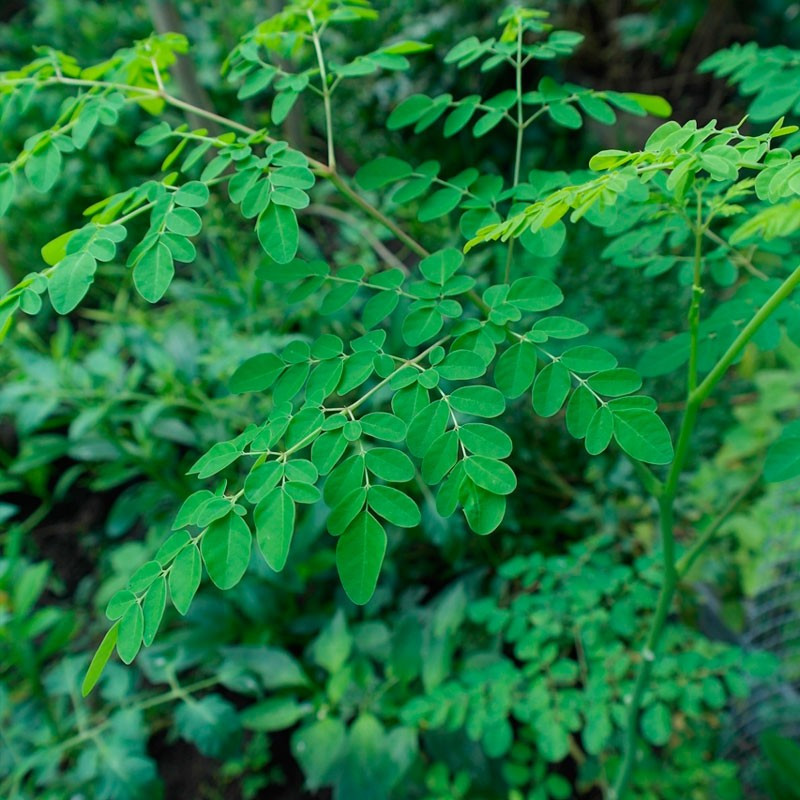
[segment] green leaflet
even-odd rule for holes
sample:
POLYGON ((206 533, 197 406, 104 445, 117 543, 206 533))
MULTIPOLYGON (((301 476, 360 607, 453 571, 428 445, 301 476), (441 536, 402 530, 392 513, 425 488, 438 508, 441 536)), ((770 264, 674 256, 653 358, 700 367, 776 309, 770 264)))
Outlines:
POLYGON ((285 489, 275 488, 259 502, 254 511, 254 520, 257 544, 268 565, 278 573, 284 568, 289 552, 295 525, 295 504, 285 489))
POLYGON ((588 373, 615 369, 618 360, 611 354, 601 348, 585 345, 580 345, 568 349, 561 356, 561 361, 567 369, 579 373, 588 373))
POLYGON ((442 434, 433 441, 423 459, 422 466, 422 478, 430 485, 435 485, 439 483, 456 463, 458 456, 458 436, 455 430, 451 430, 442 434))
POLYGON ((536 378, 533 387, 532 399, 534 411, 544 417, 554 416, 563 406, 571 387, 571 381, 568 369, 560 361, 556 361, 543 368, 536 378))
POLYGON ((660 702, 656 702, 649 706, 642 715, 641 722, 641 732, 645 739, 651 744, 658 747, 666 745, 669 740, 672 729, 671 715, 667 706, 660 702))
POLYGON ((468 350, 456 350, 449 353, 442 362, 436 365, 436 369, 442 378, 453 381, 460 381, 478 378, 486 373, 488 364, 476 353, 468 350))
POLYGON ((332 470, 347 449, 348 443, 341 431, 328 431, 319 436, 313 443, 311 451, 311 458, 321 475, 326 475, 332 470))
POLYGON ((504 352, 497 361, 494 372, 495 384, 505 396, 511 399, 517 398, 524 394, 534 381, 538 359, 536 349, 531 343, 520 341, 513 345, 504 352))
POLYGON ((428 341, 436 336, 442 328, 444 323, 442 315, 435 306, 414 309, 403 320, 402 330, 404 341, 411 346, 416 346, 428 341))
POLYGON ((591 455, 596 455, 604 451, 609 446, 614 428, 614 418, 607 406, 601 406, 593 414, 586 429, 585 436, 585 445, 587 452, 591 455))
POLYGON ((367 489, 363 486, 355 486, 349 491, 345 493, 333 507, 327 519, 327 527, 331 535, 338 536, 344 532, 364 506, 367 496, 367 489))
POLYGON ((391 442, 400 442, 404 440, 406 436, 406 424, 398 417, 392 414, 381 412, 374 412, 364 416, 360 419, 361 427, 364 433, 371 437, 391 442))
POLYGON ((387 545, 387 538, 384 529, 369 512, 361 512, 352 522, 338 540, 336 550, 336 564, 342 585, 351 601, 358 605, 366 604, 374 593, 387 545))
POLYGON ((406 441, 407 446, 411 454, 421 459, 426 455, 434 441, 444 432, 450 416, 450 412, 447 402, 442 399, 424 406, 413 418, 408 427, 406 441))
POLYGON ((764 479, 769 482, 778 482, 792 479, 800 475, 800 426, 796 421, 786 426, 779 439, 772 444, 768 450, 764 468, 764 479))
POLYGON ((576 438, 583 438, 586 434, 592 419, 597 409, 597 400, 590 390, 584 386, 579 386, 573 393, 568 402, 566 412, 566 426, 569 433, 576 438))
POLYGON ((45 145, 32 153, 25 163, 24 172, 32 187, 39 193, 46 193, 53 187, 57 180, 61 169, 62 161, 61 152, 52 141, 48 140, 45 145))
POLYGON ((632 457, 643 462, 662 465, 671 463, 674 455, 670 434, 663 422, 654 412, 643 409, 615 409, 613 409, 614 424, 613 429, 614 437, 622 449, 632 457))
POLYGON ((144 619, 142 640, 145 646, 152 644, 161 622, 166 606, 167 584, 166 576, 160 574, 149 588, 142 604, 142 610, 144 619))
POLYGON ((419 269, 423 276, 433 283, 443 286, 456 273, 463 263, 464 257, 460 251, 453 248, 448 248, 439 251, 421 260, 419 264, 419 269))
POLYGON ((414 465, 406 454, 398 450, 382 447, 375 447, 366 451, 366 466, 369 471, 383 480, 391 482, 405 482, 413 479, 415 472, 414 465))
POLYGON ((144 624, 142 609, 140 603, 132 603, 119 621, 116 647, 121 660, 126 664, 130 664, 135 658, 142 644, 144 624))
POLYGON ((97 263, 95 259, 86 251, 65 256, 55 267, 53 272, 48 281, 48 291, 53 308, 60 314, 67 314, 77 306, 86 294, 93 281, 97 263))
POLYGON ((299 229, 296 216, 293 210, 288 207, 271 203, 259 214, 256 225, 257 235, 263 249, 277 264, 287 264, 294 258, 297 252, 299 240, 299 229))
POLYGON ((108 630, 96 651, 89 665, 81 687, 81 693, 84 698, 89 694, 97 683, 117 643, 119 630, 119 623, 116 623, 108 630))
POLYGON ((547 310, 560 304, 563 300, 563 294, 559 288, 550 281, 542 278, 532 276, 518 279, 512 284, 507 297, 508 302, 526 312, 537 312, 547 310))
POLYGON ((204 562, 210 578, 219 588, 225 590, 233 587, 240 581, 250 561, 251 541, 251 533, 245 521, 237 515, 231 514, 226 517, 211 524, 202 539, 201 550, 204 562))
POLYGON ((483 456, 470 456, 464 460, 464 466, 466 473, 476 485, 494 494, 505 495, 512 493, 516 487, 517 481, 513 471, 508 465, 501 461, 483 456))
POLYGON ((496 529, 502 521, 505 513, 506 501, 504 496, 494 494, 477 485, 470 478, 461 482, 458 492, 459 499, 463 506, 465 516, 470 527, 476 534, 487 535, 496 529))
POLYGON ((474 416, 489 418, 501 415, 505 409, 505 401, 501 392, 490 386, 469 386, 456 389, 450 396, 450 404, 456 411, 474 416))
POLYGON ((356 174, 356 181, 362 188, 370 190, 380 188, 388 184, 398 181, 411 175, 413 170, 409 163, 397 158, 386 156, 377 158, 361 167, 356 174))
POLYGON ((177 205, 192 208, 204 207, 208 202, 210 195, 208 187, 200 181, 190 181, 179 188, 174 197, 174 200, 177 205))
POLYGON ((506 433, 490 425, 482 423, 468 423, 458 428, 458 437, 465 448, 475 455, 484 456, 499 459, 508 457, 512 451, 512 441, 506 433))
POLYGON ((628 368, 616 368, 596 373, 589 378, 587 382, 589 387, 597 393, 605 396, 616 397, 633 393, 641 388, 642 380, 636 371, 628 368))
POLYGON ((249 358, 236 369, 229 382, 229 389, 235 394, 263 391, 270 387, 277 379, 285 368, 284 362, 272 353, 265 353, 249 358))
POLYGON ((170 284, 174 275, 173 254, 164 242, 159 242, 144 253, 134 266, 133 276, 136 289, 145 300, 152 303, 158 302, 164 295, 170 284))
POLYGON ((403 527, 414 527, 420 523, 421 517, 417 504, 406 494, 390 486, 376 485, 369 488, 367 499, 369 507, 377 514, 393 524, 403 527))

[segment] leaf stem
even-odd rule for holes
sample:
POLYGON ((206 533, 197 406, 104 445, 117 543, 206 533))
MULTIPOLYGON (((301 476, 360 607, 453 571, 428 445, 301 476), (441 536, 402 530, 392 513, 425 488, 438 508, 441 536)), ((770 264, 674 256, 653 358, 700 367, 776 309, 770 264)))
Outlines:
POLYGON ((697 386, 697 368, 699 341, 700 303, 703 292, 701 283, 702 275, 702 241, 705 227, 702 220, 702 193, 697 191, 697 204, 696 219, 694 225, 694 260, 692 294, 689 316, 690 350, 687 385, 689 396, 697 386))
POLYGON ((328 85, 326 68, 319 34, 313 12, 310 8, 307 13, 311 28, 311 33, 320 73, 321 87, 325 117, 328 167, 334 172, 336 168, 333 134, 330 87, 328 85))

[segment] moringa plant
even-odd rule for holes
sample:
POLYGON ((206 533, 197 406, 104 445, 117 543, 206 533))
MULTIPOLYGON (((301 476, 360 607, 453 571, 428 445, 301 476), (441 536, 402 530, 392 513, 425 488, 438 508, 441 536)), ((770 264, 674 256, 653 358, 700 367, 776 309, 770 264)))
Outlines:
MULTIPOLYGON (((114 649, 126 664, 154 641, 168 600, 185 615, 205 572, 219 589, 231 589, 244 577, 254 544, 275 573, 285 568, 298 518, 309 507, 325 508, 341 583, 352 602, 365 605, 375 591, 387 547, 387 527, 413 528, 421 524, 420 494, 432 494, 441 517, 462 513, 473 533, 486 536, 503 524, 508 497, 517 487, 504 415, 510 403, 529 403, 540 418, 562 414, 567 431, 593 456, 613 447, 624 453, 659 511, 660 590, 648 633, 635 655, 638 670, 623 719, 607 735, 615 755, 606 795, 616 800, 627 794, 636 762, 643 710, 663 631, 681 583, 744 493, 720 503, 720 512, 683 542, 676 541, 676 507, 700 409, 749 347, 774 350, 783 332, 800 339, 793 293, 800 280, 776 243, 800 227, 800 161, 776 142, 798 129, 779 120, 765 133, 751 133, 744 122, 726 127, 669 121, 654 129, 638 151, 603 150, 576 174, 525 169, 529 127, 614 125, 618 113, 669 117, 670 106, 658 96, 583 88, 543 74, 547 63, 570 55, 581 44, 580 34, 554 29, 544 11, 515 7, 502 12, 498 36, 461 40, 444 56, 444 64, 507 72, 511 87, 489 97, 413 94, 397 103, 387 118, 387 129, 415 136, 441 123, 444 137, 511 137, 514 163, 488 171, 468 162, 458 174, 443 174, 438 160, 414 164, 389 153, 366 163, 351 178, 337 166, 337 97, 343 84, 382 71, 406 70, 411 55, 431 49, 419 41, 397 41, 341 64, 326 54, 328 37, 376 17, 367 0, 299 0, 247 33, 222 65, 238 92, 242 113, 229 118, 186 102, 174 87, 171 68, 189 46, 179 34, 153 35, 90 67, 47 47, 25 68, 0 75, 1 107, 21 112, 34 94, 67 90, 52 126, 27 140, 21 153, 0 168, 0 213, 28 188, 51 197, 69 153, 89 147, 97 126, 117 127, 129 107, 160 118, 134 141, 161 161, 161 176, 97 201, 84 212, 88 222, 43 246, 44 268, 30 273, 0 299, 0 331, 7 334, 18 314, 39 314, 45 295, 57 314, 69 314, 81 303, 104 264, 124 258, 137 293, 149 304, 166 299, 176 268, 189 275, 206 208, 236 207, 264 250, 258 278, 279 285, 284 304, 312 303, 321 316, 344 316, 347 340, 328 329, 245 360, 229 377, 230 393, 257 395, 259 415, 234 438, 214 444, 192 467, 200 487, 185 500, 159 550, 107 604, 110 627, 88 669, 83 694, 90 693, 114 649), (689 297, 684 331, 663 342, 652 341, 636 368, 619 364, 610 334, 556 312, 565 297, 557 284, 541 274, 537 260, 560 253, 570 226, 585 220, 609 240, 602 257, 642 281, 669 274, 689 297), (327 185, 397 242, 393 249, 376 239, 376 268, 342 262, 303 235, 303 211, 327 185), (319 103, 323 146, 306 154, 280 138, 280 127, 301 99, 319 103), (666 375, 673 381, 683 369, 686 395, 674 448, 657 400, 642 391, 644 380, 666 375), (243 122, 248 101, 272 97, 265 124, 243 122), (209 121, 209 130, 176 123, 173 111, 209 121)), ((766 458, 767 480, 800 475, 799 432, 791 424, 766 458)))

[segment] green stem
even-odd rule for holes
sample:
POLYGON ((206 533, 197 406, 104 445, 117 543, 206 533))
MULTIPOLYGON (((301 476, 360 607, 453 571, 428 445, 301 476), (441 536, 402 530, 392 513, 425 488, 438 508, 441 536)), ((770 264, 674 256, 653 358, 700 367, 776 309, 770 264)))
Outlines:
POLYGON ((515 64, 516 100, 517 119, 515 125, 517 130, 516 140, 513 185, 518 186, 520 176, 524 128, 522 93, 522 25, 518 25, 517 38, 517 48, 515 64))
POLYGON ((313 12, 309 9, 307 14, 311 27, 311 34, 319 68, 326 127, 327 154, 328 166, 334 172, 336 168, 333 134, 331 102, 331 93, 328 84, 324 58, 313 12))
MULTIPOLYGON (((514 62, 516 90, 516 119, 514 123, 516 130, 515 156, 513 178, 513 188, 519 184, 521 167, 523 140, 525 127, 523 115, 522 92, 522 37, 523 31, 522 26, 518 25, 516 41, 516 57, 514 62)), ((504 272, 503 283, 509 283, 512 263, 515 239, 512 237, 509 242, 504 272)))
POLYGON ((389 230, 414 253, 423 258, 430 255, 429 251, 379 210, 373 206, 356 192, 334 171, 325 168, 319 173, 327 178, 339 191, 343 195, 358 207, 389 230))
POLYGON ((697 370, 699 339, 700 303, 703 292, 701 283, 702 271, 702 245, 704 229, 702 218, 702 194, 697 192, 697 210, 694 228, 695 239, 692 296, 689 315, 690 351, 687 386, 689 396, 697 386, 697 370))
POLYGON ((799 265, 756 313, 701 383, 691 391, 679 432, 674 459, 659 499, 662 552, 664 575, 656 609, 647 638, 629 705, 622 764, 609 795, 610 800, 622 800, 629 787, 636 755, 639 719, 642 703, 652 670, 660 638, 680 580, 712 538, 722 520, 705 531, 683 558, 676 565, 674 529, 674 504, 680 476, 688 456, 691 437, 701 405, 725 374, 734 361, 758 330, 800 283, 799 265))

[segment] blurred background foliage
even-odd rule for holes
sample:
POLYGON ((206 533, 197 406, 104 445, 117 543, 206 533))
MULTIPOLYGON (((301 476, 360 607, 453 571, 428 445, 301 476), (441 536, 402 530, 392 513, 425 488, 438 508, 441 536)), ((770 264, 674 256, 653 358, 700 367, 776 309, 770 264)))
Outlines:
MULTIPOLYGON (((205 583, 184 624, 170 626, 130 669, 112 663, 96 697, 79 700, 79 680, 101 632, 104 603, 158 547, 181 500, 196 487, 184 472, 211 443, 229 438, 257 413, 257 398, 228 395, 223 383, 240 361, 298 335, 314 335, 318 322, 311 302, 285 310, 277 290, 259 275, 260 252, 243 222, 211 206, 197 262, 174 281, 166 303, 147 310, 129 289, 124 267, 108 265, 85 304, 68 319, 47 312, 15 326, 0 351, 0 798, 385 798, 521 800, 601 796, 631 674, 630 642, 639 640, 655 597, 651 576, 652 511, 624 458, 614 451, 591 461, 561 426, 518 406, 509 420, 520 484, 504 527, 489 538, 471 536, 458 519, 442 520, 427 502, 421 528, 390 539, 390 555, 375 599, 362 611, 347 601, 336 579, 332 548, 314 511, 302 519, 288 567, 279 577, 255 562, 242 584, 224 597, 205 583)), ((729 403, 709 408, 697 446, 710 459, 691 476, 685 506, 712 510, 720 493, 749 496, 692 572, 641 725, 650 753, 636 770, 636 798, 797 798, 799 702, 797 483, 764 489, 748 480, 782 414, 800 408, 800 348, 787 339, 773 353, 748 352, 729 403)), ((554 67, 561 78, 597 88, 658 93, 671 100, 677 120, 737 122, 748 104, 723 82, 697 70, 703 58, 737 41, 800 49, 800 4, 779 0, 549 0, 556 24, 587 36, 575 57, 554 67)), ((24 64, 37 44, 49 44, 90 64, 156 29, 182 29, 193 44, 181 91, 195 93, 223 114, 266 121, 268 109, 257 98, 242 105, 217 68, 243 33, 282 4, 275 2, 12 0, 0 8, 0 71, 24 64)), ((431 139, 384 128, 390 109, 412 91, 470 93, 478 76, 443 66, 440 57, 456 39, 495 30, 495 2, 382 2, 380 21, 364 28, 358 51, 400 35, 434 44, 409 71, 343 87, 336 112, 338 147, 345 172, 387 151, 416 163, 430 157, 431 139)), ((56 198, 22 195, 17 213, 0 221, 0 290, 40 264, 40 247, 58 232, 77 227, 83 207, 152 175, 151 157, 129 146, 142 126, 130 109, 70 162, 56 198)), ((594 228, 576 228, 565 249, 539 266, 554 273, 568 298, 566 312, 629 343, 631 359, 639 356, 638 332, 673 333, 686 302, 672 280, 634 281, 594 228)), ((343 264, 404 257, 374 224, 354 215, 321 190, 303 218, 306 249, 343 264)), ((535 169, 578 169, 597 148, 640 145, 651 122, 622 116, 616 126, 587 125, 577 132, 544 125, 528 144, 527 164, 535 169)), ((509 138, 458 139, 436 152, 445 173, 459 170, 467 147, 473 164, 507 164, 514 156, 509 138)), ((52 120, 55 108, 43 93, 26 112, 2 121, 4 158, 52 120)), ((296 106, 281 134, 305 152, 321 152, 319 109, 296 106)), ((678 409, 679 389, 664 381, 665 415, 678 409)), ((334 58, 353 53, 353 41, 331 37, 334 58)))

